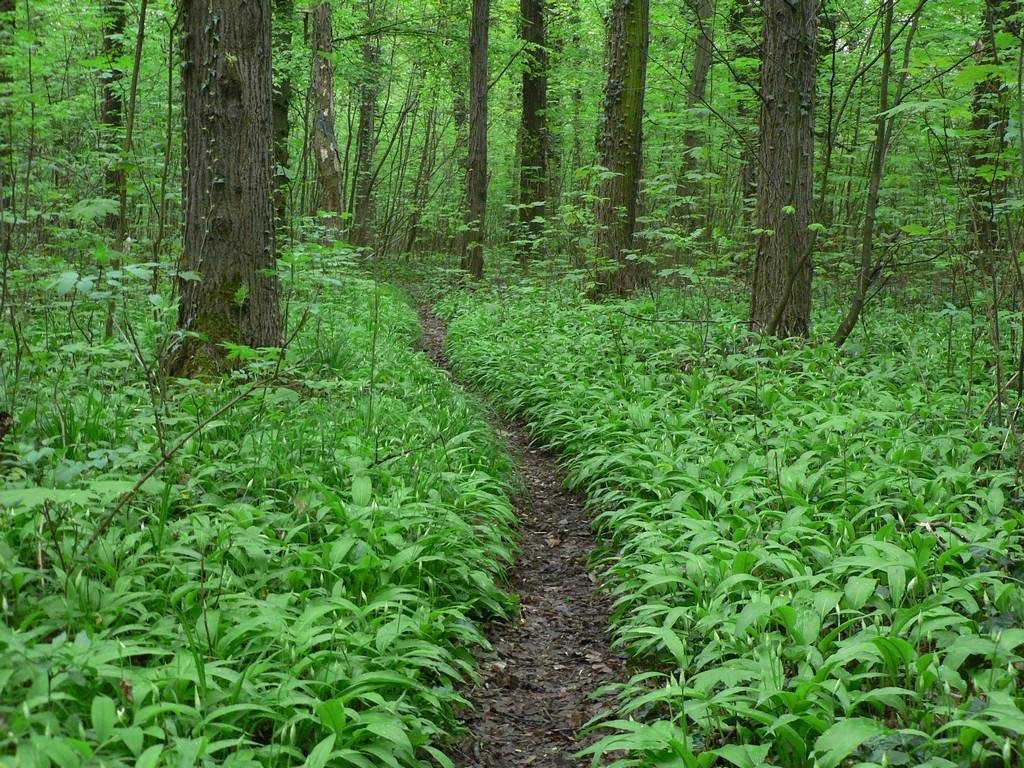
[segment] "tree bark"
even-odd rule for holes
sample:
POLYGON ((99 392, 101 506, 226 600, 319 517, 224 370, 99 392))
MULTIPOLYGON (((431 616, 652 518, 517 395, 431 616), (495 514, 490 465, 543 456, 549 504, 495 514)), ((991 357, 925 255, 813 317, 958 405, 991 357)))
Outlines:
POLYGON ((758 200, 756 209, 758 229, 750 318, 751 329, 785 338, 808 335, 810 326, 813 234, 809 229, 812 213, 817 42, 817 0, 765 0, 763 25, 764 41, 761 75, 761 97, 758 200))
POLYGON ((466 227, 463 240, 462 257, 462 267, 475 279, 482 279, 484 266, 485 221, 487 197, 488 149, 487 145, 488 95, 488 42, 490 7, 490 0, 473 0, 470 43, 470 92, 469 145, 467 171, 467 190, 466 227))
MULTIPOLYGON (((361 52, 364 71, 358 90, 359 101, 356 144, 356 165, 352 211, 353 221, 351 240, 355 246, 370 247, 374 239, 374 208, 372 190, 374 178, 374 161, 377 139, 378 105, 380 90, 380 68, 381 46, 379 35, 367 34, 362 38, 361 52)), ((367 30, 372 30, 377 24, 376 0, 365 0, 367 30)))
POLYGON ((604 106, 598 141, 599 164, 606 170, 598 186, 595 213, 595 243, 598 262, 595 274, 594 296, 625 296, 644 285, 649 278, 648 269, 636 258, 634 236, 639 205, 643 155, 642 125, 649 40, 649 0, 615 0, 606 24, 606 83, 604 89, 604 106))
MULTIPOLYGON (((1 287, 0 307, 7 307, 7 286, 8 261, 11 250, 15 216, 15 203, 14 188, 16 180, 16 172, 14 171, 10 129, 11 109, 8 104, 11 94, 12 75, 5 67, 0 66, 0 96, 4 102, 0 110, 0 253, 3 259, 3 283, 1 287)), ((15 30, 14 20, 15 0, 0 0, 0 54, 5 56, 10 54, 15 30)))
POLYGON ((342 231, 344 214, 344 184, 341 160, 337 144, 333 78, 334 67, 330 57, 333 51, 333 36, 330 3, 322 2, 312 10, 313 24, 313 49, 311 90, 314 107, 312 134, 312 148, 319 191, 318 209, 326 214, 323 223, 336 236, 342 231))
POLYGON ((185 0, 182 7, 184 20, 183 65, 185 187, 184 194, 184 246, 179 275, 180 308, 178 326, 184 333, 168 367, 174 375, 221 372, 230 366, 224 344, 233 343, 256 347, 278 347, 283 339, 274 243, 271 30, 271 0, 185 0))
POLYGON ((273 46, 274 66, 273 119, 275 167, 274 180, 274 206, 278 229, 283 226, 286 219, 289 178, 288 174, 289 156, 290 125, 289 116, 293 89, 289 60, 293 40, 294 18, 294 0, 275 0, 273 16, 273 46))
MULTIPOLYGON (((740 149, 739 180, 739 191, 741 202, 745 203, 749 199, 756 198, 759 172, 757 164, 757 140, 751 129, 743 130, 753 121, 748 96, 737 101, 737 117, 743 137, 740 149)), ((759 59, 761 54, 749 28, 757 22, 758 7, 753 0, 737 0, 728 16, 728 28, 730 33, 736 40, 733 50, 733 60, 759 59)), ((740 85, 747 81, 747 71, 752 82, 759 80, 759 63, 741 69, 738 63, 733 63, 733 72, 741 72, 740 85)))
MULTIPOLYGON (((691 116, 693 111, 704 102, 708 76, 711 71, 713 48, 714 0, 695 0, 693 9, 696 19, 697 34, 695 44, 690 84, 687 94, 686 107, 691 116)), ((692 117, 688 115, 688 124, 683 136, 684 148, 676 194, 679 199, 674 218, 678 220, 693 218, 694 207, 692 201, 698 190, 698 186, 691 177, 697 167, 697 151, 701 144, 701 133, 693 128, 689 123, 692 117)))
MULTIPOLYGON (((976 84, 973 101, 971 129, 973 137, 969 151, 971 212, 977 250, 985 255, 993 253, 999 248, 999 233, 997 223, 997 214, 1006 197, 1008 169, 1004 168, 1001 153, 1004 147, 1009 115, 1009 93, 1000 77, 994 74, 976 84)), ((1017 0, 984 0, 982 32, 975 44, 975 61, 980 65, 998 66, 1002 60, 996 38, 999 32, 1011 32, 1015 15, 1021 5, 1017 0)))
POLYGON ((521 263, 524 271, 528 270, 529 258, 543 232, 548 192, 548 163, 549 143, 547 117, 548 99, 548 53, 545 46, 546 0, 520 0, 521 36, 527 57, 524 66, 522 81, 522 104, 520 134, 521 159, 519 193, 519 213, 524 237, 519 247, 521 263))
MULTIPOLYGON (((107 0, 104 11, 103 43, 102 48, 107 64, 101 75, 101 101, 100 118, 105 142, 109 148, 112 158, 105 173, 105 182, 108 196, 114 200, 119 200, 125 180, 123 159, 120 152, 121 130, 123 123, 123 101, 119 84, 125 75, 118 62, 124 52, 123 42, 126 29, 126 10, 124 0, 107 0)), ((119 207, 119 211, 112 211, 107 217, 107 226, 115 235, 115 250, 120 250, 123 246, 125 223, 123 219, 124 210, 119 207)))

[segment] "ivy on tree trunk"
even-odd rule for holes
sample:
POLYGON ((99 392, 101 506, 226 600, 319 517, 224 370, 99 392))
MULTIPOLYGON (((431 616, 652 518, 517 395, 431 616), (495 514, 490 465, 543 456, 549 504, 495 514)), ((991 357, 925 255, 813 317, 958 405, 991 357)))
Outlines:
POLYGON ((184 246, 178 281, 180 300, 178 327, 184 333, 170 360, 170 372, 181 375, 221 371, 228 367, 226 342, 257 348, 279 346, 282 340, 282 321, 274 246, 271 33, 271 0, 186 0, 184 4, 183 76, 185 160, 184 199, 184 246))
POLYGON ((756 255, 753 279, 750 321, 751 329, 785 338, 808 336, 810 325, 813 233, 809 228, 812 222, 815 97, 816 93, 818 0, 765 0, 763 7, 763 50, 761 74, 761 102, 756 255))

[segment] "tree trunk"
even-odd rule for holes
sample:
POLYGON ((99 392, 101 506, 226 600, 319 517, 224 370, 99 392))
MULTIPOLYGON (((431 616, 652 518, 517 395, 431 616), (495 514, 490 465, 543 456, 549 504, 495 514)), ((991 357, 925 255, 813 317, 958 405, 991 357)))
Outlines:
POLYGON ((312 12, 313 22, 312 98, 314 105, 312 133, 312 147, 319 190, 318 210, 327 214, 322 223, 336 235, 342 231, 344 211, 344 185, 341 161, 337 145, 333 79, 334 67, 330 57, 333 51, 333 39, 331 9, 329 2, 320 2, 312 12))
POLYGON ((874 236, 881 181, 888 146, 889 118, 889 84, 892 65, 892 32, 894 0, 882 0, 883 26, 882 47, 882 66, 880 80, 879 112, 876 120, 871 169, 862 235, 860 268, 853 300, 847 314, 834 335, 833 340, 837 347, 842 346, 855 326, 865 302, 872 271, 874 236))
POLYGON ((813 235, 809 228, 812 213, 816 74, 817 60, 817 0, 764 0, 764 43, 761 74, 760 161, 757 212, 758 229, 750 318, 751 329, 783 337, 808 336, 810 325, 813 235))
MULTIPOLYGON (((999 208, 1005 201, 1007 191, 1006 172, 1001 154, 1004 147, 1009 113, 1009 92, 998 75, 993 74, 975 85, 971 124, 972 140, 969 151, 971 212, 976 245, 979 253, 992 254, 999 248, 999 233, 996 219, 999 208)), ((1011 32, 1014 16, 1020 5, 1017 0, 985 0, 982 32, 975 44, 975 61, 980 65, 997 66, 1002 62, 996 38, 1000 32, 1011 32)))
POLYGON ((643 154, 642 124, 649 40, 649 0, 615 0, 607 21, 606 36, 606 83, 604 89, 604 109, 598 139, 599 164, 607 170, 598 185, 595 213, 595 243, 598 262, 595 278, 594 296, 628 295, 646 283, 649 277, 647 268, 636 258, 634 236, 639 204, 643 154))
POLYGON ((903 54, 903 65, 899 75, 894 99, 890 104, 889 89, 892 67, 893 23, 895 0, 882 0, 882 22, 883 46, 879 104, 872 155, 872 161, 862 234, 860 266, 854 296, 847 314, 833 336, 833 342, 838 348, 843 345, 856 325, 868 299, 868 291, 875 281, 877 270, 874 264, 874 239, 880 195, 880 189, 893 131, 892 123, 893 119, 888 113, 891 108, 901 106, 911 59, 912 44, 917 30, 923 3, 918 8, 912 18, 906 37, 903 54))
POLYGON ((687 95, 688 126, 683 135, 684 151, 676 193, 679 201, 674 218, 678 220, 685 218, 692 219, 694 209, 692 198, 697 194, 698 186, 690 176, 697 170, 697 151, 701 144, 701 133, 689 125, 694 110, 704 102, 707 81, 712 63, 713 46, 714 0, 695 0, 694 8, 697 30, 690 84, 687 95))
MULTIPOLYGON (((745 202, 756 197, 758 184, 757 147, 757 138, 748 127, 752 121, 749 95, 738 100, 736 109, 741 138, 739 174, 739 189, 740 197, 745 209, 745 202)), ((758 60, 761 55, 750 28, 757 22, 758 7, 753 0, 737 0, 728 16, 728 28, 730 33, 736 40, 733 50, 733 60, 758 60)), ((738 62, 733 64, 733 71, 740 74, 740 87, 747 83, 748 76, 751 83, 758 81, 760 63, 742 66, 738 62)))
POLYGON ((289 115, 293 88, 288 60, 293 41, 294 15, 294 0, 275 0, 273 17, 274 79, 273 102, 273 121, 275 166, 274 183, 274 205, 277 224, 280 229, 286 221, 289 177, 288 173, 290 128, 289 115))
POLYGON ((487 144, 488 96, 488 40, 490 9, 490 0, 473 0, 470 43, 470 94, 469 145, 467 171, 467 193, 466 230, 464 234, 462 254, 462 268, 477 280, 483 276, 486 202, 487 198, 488 149, 487 144))
POLYGON ((520 246, 520 258, 524 272, 528 269, 529 258, 543 232, 548 192, 548 160, 549 144, 547 118, 548 98, 548 57, 545 32, 546 12, 546 0, 521 0, 521 35, 527 56, 522 78, 522 105, 520 135, 521 160, 519 194, 520 216, 524 239, 520 246))
MULTIPOLYGON (((364 72, 358 90, 359 101, 356 146, 356 159, 354 191, 352 210, 353 217, 352 244, 367 248, 372 245, 374 237, 374 209, 372 191, 374 176, 374 161, 377 139, 378 105, 380 90, 380 67, 381 47, 379 35, 367 34, 362 38, 361 53, 364 72)), ((365 0, 367 12, 366 16, 367 30, 372 30, 377 23, 376 0, 365 0)))
MULTIPOLYGON (((124 167, 132 153, 138 90, 146 32, 148 0, 142 0, 140 5, 129 91, 128 109, 124 117, 124 134, 116 169, 107 179, 108 185, 116 183, 118 206, 116 217, 111 223, 116 225, 116 253, 128 254, 129 246, 127 212, 127 176, 124 167)), ((119 92, 112 86, 113 94, 110 103, 104 94, 104 118, 109 118, 109 124, 116 129, 122 122, 123 103, 119 92), (112 110, 116 109, 116 115, 106 113, 108 106, 112 110)), ((113 60, 123 52, 121 41, 126 27, 125 6, 120 3, 120 20, 115 17, 113 25, 115 41, 115 49, 109 52, 113 60)), ((113 335, 116 306, 115 300, 112 296, 108 301, 105 328, 105 338, 110 339, 113 335)), ((121 269, 121 257, 114 257, 110 266, 115 270, 121 269)), ((118 72, 117 80, 123 79, 123 72, 118 72)))
POLYGON ((256 347, 278 347, 282 341, 282 321, 274 247, 271 28, 271 0, 184 0, 183 64, 185 188, 184 211, 184 247, 179 276, 180 306, 178 327, 184 334, 168 366, 174 375, 224 371, 230 364, 226 358, 226 342, 256 347))
MULTIPOLYGON (((3 259, 3 281, 0 307, 5 307, 7 303, 7 282, 8 262, 11 249, 15 215, 14 210, 15 203, 14 190, 16 175, 13 164, 13 153, 10 140, 9 123, 11 116, 11 109, 8 105, 11 93, 12 75, 6 68, 0 65, 0 97, 3 103, 0 107, 0 253, 3 259)), ((0 54, 6 56, 12 53, 14 32, 14 0, 0 0, 0 54)))
MULTIPOLYGON (((116 161, 110 162, 105 173, 106 194, 113 200, 119 200, 125 179, 123 159, 120 154, 121 130, 123 123, 123 101, 119 84, 124 76, 124 70, 120 68, 119 61, 124 51, 123 43, 126 29, 126 10, 124 0, 107 0, 104 10, 103 51, 107 64, 101 75, 101 98, 100 121, 103 128, 103 136, 111 154, 117 156, 116 161)), ((120 250, 123 246, 125 224, 122 210, 112 211, 107 217, 107 226, 115 235, 115 250, 120 250)))

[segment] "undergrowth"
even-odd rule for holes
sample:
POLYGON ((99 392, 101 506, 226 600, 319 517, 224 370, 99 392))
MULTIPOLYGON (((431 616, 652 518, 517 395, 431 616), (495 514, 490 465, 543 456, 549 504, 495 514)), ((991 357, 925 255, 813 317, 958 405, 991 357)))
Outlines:
POLYGON ((912 314, 876 308, 870 328, 840 354, 829 344, 799 345, 751 340, 731 319, 736 309, 711 302, 698 323, 670 299, 592 305, 570 292, 529 285, 450 299, 440 307, 450 320, 449 357, 456 370, 528 422, 535 437, 562 452, 569 485, 586 490, 605 548, 600 555, 616 600, 613 621, 616 641, 645 670, 618 687, 620 712, 591 726, 604 736, 585 752, 620 766, 884 766, 1011 766, 1024 764, 1022 522, 1012 435, 995 424, 979 336, 963 311, 912 314))
POLYGON ((472 647, 485 642, 476 621, 507 612, 510 599, 495 586, 510 558, 512 512, 505 493, 511 465, 478 411, 421 354, 410 351, 416 317, 391 290, 354 276, 291 287, 292 324, 306 322, 282 363, 256 359, 229 381, 163 383, 149 357, 159 345, 171 307, 159 297, 130 303, 111 342, 95 336, 105 305, 87 276, 66 276, 50 287, 47 307, 18 330, 19 355, 1 359, 5 402, 12 403, 17 426, 4 442, 0 512, 0 764, 14 767, 79 766, 451 766, 444 752, 458 728, 459 686, 473 675, 472 647), (173 445, 240 392, 266 381, 200 430, 133 496, 125 495, 173 445), (104 533, 101 520, 118 512, 104 533))

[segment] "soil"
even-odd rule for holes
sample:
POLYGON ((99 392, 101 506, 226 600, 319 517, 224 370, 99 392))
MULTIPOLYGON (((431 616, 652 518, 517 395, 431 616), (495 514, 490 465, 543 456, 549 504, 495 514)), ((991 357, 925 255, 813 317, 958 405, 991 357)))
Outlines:
MULTIPOLYGON (((563 489, 554 456, 533 446, 523 426, 502 419, 493 425, 519 463, 525 492, 517 500, 520 540, 519 558, 507 586, 519 596, 521 614, 508 622, 491 624, 486 631, 493 648, 480 658, 480 684, 467 692, 474 707, 463 719, 471 735, 455 762, 461 768, 557 768, 590 765, 590 760, 573 757, 587 742, 576 739, 580 727, 610 707, 609 699, 595 700, 592 693, 604 683, 625 678, 625 662, 610 650, 607 630, 611 603, 597 588, 595 575, 586 564, 595 543, 581 495, 563 489)), ((444 322, 427 310, 421 310, 422 349, 439 367, 447 369, 444 322)))

